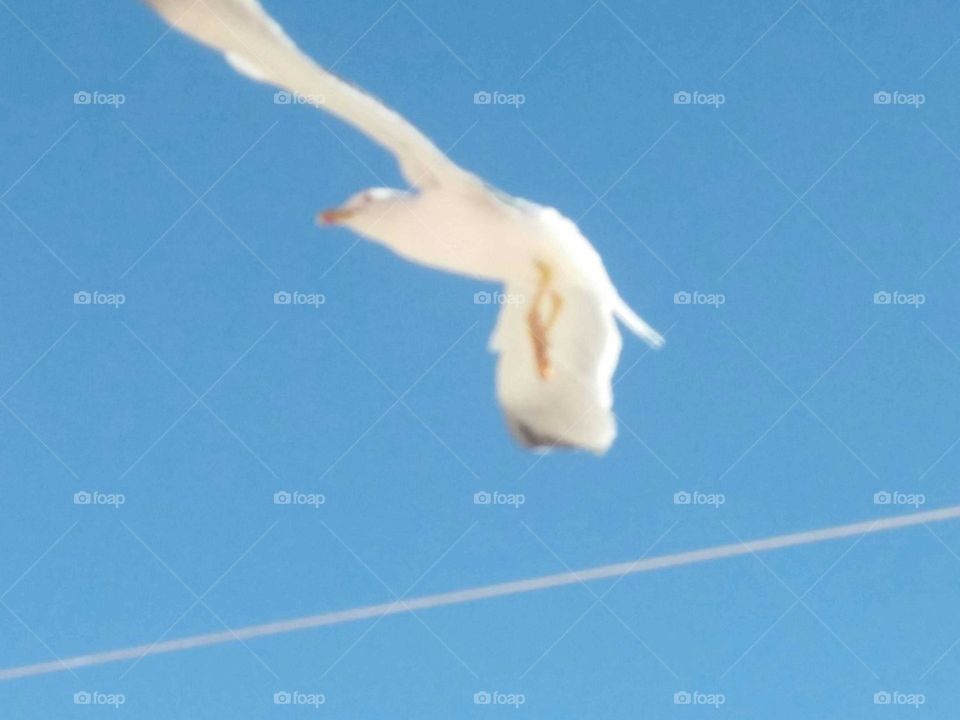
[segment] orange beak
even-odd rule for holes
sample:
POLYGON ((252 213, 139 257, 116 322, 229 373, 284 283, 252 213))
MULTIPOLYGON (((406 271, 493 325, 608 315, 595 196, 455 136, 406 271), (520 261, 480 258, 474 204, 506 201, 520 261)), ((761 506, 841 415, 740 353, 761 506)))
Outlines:
POLYGON ((344 209, 329 209, 318 213, 316 217, 317 224, 322 225, 334 225, 339 224, 353 215, 353 211, 344 209))

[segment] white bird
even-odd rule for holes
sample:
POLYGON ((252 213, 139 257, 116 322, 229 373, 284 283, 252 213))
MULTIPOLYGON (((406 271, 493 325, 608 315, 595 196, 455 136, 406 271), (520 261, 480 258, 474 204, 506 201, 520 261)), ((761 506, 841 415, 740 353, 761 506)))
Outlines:
POLYGON ((616 319, 657 349, 665 340, 621 299, 595 249, 573 222, 554 209, 502 194, 451 161, 420 131, 382 103, 322 68, 295 45, 257 0, 145 0, 174 27, 222 53, 236 70, 254 79, 275 85, 346 121, 393 153, 413 191, 377 188, 354 195, 341 207, 318 214, 318 222, 342 225, 412 261, 437 269, 503 284, 505 300, 489 347, 498 354, 496 392, 511 431, 523 446, 545 450, 557 447, 583 448, 602 455, 617 436, 613 405, 612 378, 622 346, 616 319))

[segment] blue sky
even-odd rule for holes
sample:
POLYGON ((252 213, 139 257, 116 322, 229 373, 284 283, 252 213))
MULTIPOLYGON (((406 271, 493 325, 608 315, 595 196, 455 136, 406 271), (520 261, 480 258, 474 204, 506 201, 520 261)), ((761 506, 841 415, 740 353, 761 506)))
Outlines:
MULTIPOLYGON (((494 359, 485 351, 496 308, 473 301, 487 286, 410 266, 341 230, 317 230, 312 215, 369 185, 402 184, 391 158, 352 129, 309 108, 274 103, 274 90, 240 78, 217 57, 164 28, 141 4, 0 1, 0 133, 5 141, 0 176, 0 395, 0 666, 12 666, 325 611, 895 514, 959 503, 960 251, 959 9, 931 0, 913 3, 591 1, 449 3, 442 0, 274 2, 269 7, 307 51, 409 117, 459 162, 506 191, 557 207, 576 220, 603 255, 622 295, 669 338, 661 353, 627 337, 615 390, 621 435, 609 455, 529 455, 509 439, 493 397, 494 359), (480 491, 523 494, 522 507, 474 505, 480 491), (320 507, 273 504, 280 490, 324 495, 320 507), (323 295, 323 305, 275 305, 281 291, 323 295), (483 91, 522 96, 523 104, 473 102, 483 91), (724 499, 722 505, 674 503, 678 491, 724 499), (98 493, 94 504, 74 504, 75 493, 98 493)), ((115 710, 74 704, 75 692, 124 697, 119 718, 404 717, 916 717, 911 697, 928 717, 947 717, 959 703, 960 528, 946 524, 384 619, 0 684, 4 718, 85 718, 115 710), (321 707, 275 705, 276 692, 324 695, 321 707), (521 707, 475 705, 482 692, 523 697, 521 707), (677 692, 724 703, 718 707, 675 705, 677 692), (874 704, 887 691, 899 708, 874 704)))

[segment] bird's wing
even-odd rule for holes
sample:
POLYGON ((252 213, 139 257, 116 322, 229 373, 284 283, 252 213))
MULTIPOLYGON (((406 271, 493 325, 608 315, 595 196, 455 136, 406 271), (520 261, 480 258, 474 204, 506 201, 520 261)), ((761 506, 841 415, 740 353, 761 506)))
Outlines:
POLYGON ((254 79, 280 87, 341 118, 372 138, 395 155, 405 177, 413 186, 425 187, 458 183, 480 184, 475 177, 452 162, 419 130, 381 102, 322 68, 298 48, 281 27, 264 9, 258 0, 144 0, 170 24, 198 41, 224 53, 229 63, 240 72, 254 79))
POLYGON ((601 454, 607 450, 616 436, 616 424, 612 409, 612 378, 620 353, 622 342, 614 317, 613 299, 593 292, 582 284, 564 283, 562 279, 554 286, 563 298, 563 304, 555 323, 546 336, 550 373, 545 379, 540 373, 528 319, 531 295, 508 286, 490 347, 499 354, 497 369, 497 395, 511 431, 524 446, 547 450, 557 447, 583 448, 601 454))

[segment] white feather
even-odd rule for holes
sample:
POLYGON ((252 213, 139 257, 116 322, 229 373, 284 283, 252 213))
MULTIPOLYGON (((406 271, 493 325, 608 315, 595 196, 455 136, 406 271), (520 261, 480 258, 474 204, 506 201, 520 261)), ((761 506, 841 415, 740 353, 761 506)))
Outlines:
POLYGON ((479 183, 475 177, 450 161, 430 140, 401 116, 374 98, 327 71, 302 52, 256 0, 145 0, 172 25, 191 37, 223 53, 234 68, 255 80, 271 83, 303 97, 317 99, 323 108, 351 124, 382 145, 396 156, 406 179, 414 186, 421 187, 440 184, 479 183))
POLYGON ((497 394, 512 432, 524 446, 545 450, 561 447, 581 447, 599 454, 605 453, 616 437, 616 423, 612 408, 612 378, 619 356, 622 342, 610 307, 597 294, 557 277, 554 285, 564 298, 564 307, 549 335, 549 355, 552 371, 548 379, 539 374, 527 324, 530 290, 508 286, 507 303, 502 307, 491 345, 499 355, 497 370, 497 394))
POLYGON ((228 62, 243 75, 279 86, 344 119, 392 152, 409 182, 420 190, 414 194, 381 188, 359 194, 337 213, 344 225, 413 262, 444 271, 504 283, 508 291, 490 347, 498 353, 497 394, 512 432, 526 446, 547 449, 560 446, 581 447, 603 454, 617 436, 611 383, 622 345, 615 317, 654 347, 662 346, 663 338, 624 303, 612 283, 597 252, 575 224, 555 210, 498 192, 452 162, 410 123, 378 101, 330 73, 302 53, 256 0, 146 0, 170 23, 195 39, 224 53, 228 62), (545 337, 550 373, 543 372, 543 345, 535 342, 530 310, 542 317, 545 308, 531 305, 540 294, 561 298, 560 311, 545 337), (549 277, 549 288, 540 287, 544 277, 549 277))

